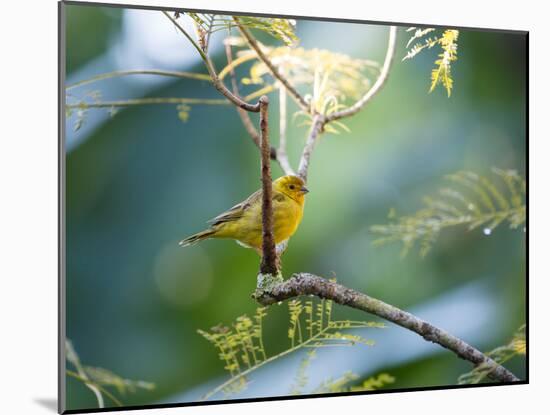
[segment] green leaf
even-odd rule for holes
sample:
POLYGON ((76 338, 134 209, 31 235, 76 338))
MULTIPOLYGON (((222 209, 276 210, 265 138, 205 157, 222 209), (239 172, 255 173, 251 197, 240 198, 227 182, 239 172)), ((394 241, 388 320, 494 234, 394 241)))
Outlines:
POLYGON ((221 391, 230 394, 246 388, 250 374, 265 364, 302 349, 309 350, 298 371, 291 393, 300 393, 307 382, 306 370, 311 359, 315 356, 314 350, 321 347, 337 347, 359 345, 373 346, 374 342, 354 333, 343 332, 342 330, 362 328, 385 328, 384 324, 377 322, 373 322, 342 320, 332 320, 332 302, 328 300, 322 300, 315 302, 310 299, 304 300, 294 299, 288 302, 289 312, 289 325, 286 333, 290 343, 288 348, 274 355, 269 356, 266 352, 263 342, 263 331, 262 320, 267 314, 267 309, 262 307, 257 310, 255 318, 251 319, 245 315, 238 317, 232 325, 228 327, 219 325, 212 328, 208 331, 198 330, 198 333, 214 346, 217 351, 218 357, 224 364, 224 368, 230 376, 228 380, 205 395, 202 400, 209 399, 221 391))
POLYGON ((437 45, 441 47, 441 53, 438 54, 438 59, 435 60, 435 67, 431 72, 431 81, 429 90, 430 94, 438 85, 442 85, 447 92, 447 97, 451 96, 453 85, 453 81, 451 69, 453 62, 457 60, 457 52, 459 31, 455 29, 446 29, 438 36, 425 37, 426 35, 435 33, 436 29, 432 28, 420 28, 412 27, 407 30, 409 32, 414 31, 414 33, 410 38, 406 46, 408 50, 403 60, 412 59, 421 52, 426 49, 430 49, 437 45), (409 45, 416 41, 412 46, 409 45))
POLYGON ((495 228, 504 222, 508 222, 510 228, 517 228, 525 222, 526 218, 525 192, 522 192, 524 181, 515 170, 506 171, 494 169, 495 176, 505 183, 509 194, 500 189, 501 185, 473 172, 461 171, 445 176, 446 180, 452 183, 452 187, 441 188, 438 194, 422 198, 425 207, 412 214, 399 217, 391 216, 388 224, 371 226, 370 230, 379 237, 372 242, 376 246, 396 242, 402 242, 402 255, 406 255, 417 242, 420 247, 419 254, 423 257, 428 254, 443 229, 460 226, 465 226, 469 232, 484 225, 484 235, 490 235, 495 228))

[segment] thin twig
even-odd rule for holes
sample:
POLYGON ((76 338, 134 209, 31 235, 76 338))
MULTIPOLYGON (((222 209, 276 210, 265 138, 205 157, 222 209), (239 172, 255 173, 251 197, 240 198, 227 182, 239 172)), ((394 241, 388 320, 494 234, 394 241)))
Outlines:
POLYGON ((310 160, 313 150, 321 133, 323 132, 323 128, 326 122, 326 118, 322 114, 318 114, 313 117, 313 122, 301 156, 300 162, 298 170, 298 176, 302 178, 307 183, 307 178, 310 160))
MULTIPOLYGON (((229 74, 234 73, 235 68, 245 62, 256 59, 258 57, 254 51, 249 51, 249 53, 239 56, 234 59, 231 59, 231 62, 219 72, 218 76, 221 81, 229 74)), ((230 43, 226 43, 226 52, 227 50, 227 46, 231 47, 230 43)))
MULTIPOLYGON (((299 349, 303 347, 303 344, 299 344, 284 351, 278 354, 264 360, 258 364, 237 374, 237 375, 231 377, 226 381, 216 387, 201 397, 200 401, 205 401, 209 399, 229 386, 236 382, 237 380, 246 378, 249 374, 266 365, 299 349)), ((310 341, 308 340, 306 343, 310 341)))
MULTIPOLYGON (((260 148, 260 137, 258 132, 254 126, 248 113, 248 112, 239 107, 236 107, 238 113, 244 126, 251 138, 258 148, 260 148)), ((233 92, 236 96, 240 96, 236 75, 232 64, 233 62, 232 49, 230 44, 226 42, 225 47, 226 55, 228 64, 225 69, 229 68, 228 72, 230 75, 233 92)), ((272 160, 276 160, 277 158, 276 149, 272 146, 270 155, 272 160)), ((266 89, 262 88, 262 92, 265 94, 266 89)), ((220 76, 221 78, 221 71, 220 76)))
POLYGON ((262 258, 260 266, 260 274, 265 275, 277 276, 279 270, 278 257, 276 253, 273 229, 272 183, 270 163, 270 153, 268 118, 268 110, 269 100, 267 96, 262 96, 259 101, 260 109, 260 126, 261 148, 261 167, 262 189, 262 258))
MULTIPOLYGON (((260 148, 260 137, 258 132, 254 126, 251 120, 249 113, 245 110, 237 106, 236 109, 245 128, 258 148, 260 148)), ((230 68, 229 73, 231 78, 231 82, 234 95, 240 96, 236 75, 234 70, 232 66, 233 61, 231 45, 227 42, 225 45, 226 56, 228 64, 226 68, 230 68)))
MULTIPOLYGON (((322 347, 318 342, 322 337, 331 327, 326 326, 315 334, 311 334, 311 337, 305 340, 301 340, 296 344, 282 352, 268 358, 264 356, 264 360, 245 370, 231 377, 227 380, 202 396, 201 401, 206 401, 228 387, 241 379, 245 379, 252 373, 264 366, 303 348, 311 347, 316 349, 322 347)), ((339 341, 338 346, 348 345, 339 341)), ((355 328, 352 326, 347 324, 346 328, 355 328)), ((328 347, 333 347, 336 345, 334 344, 326 345, 328 347)), ((357 327, 365 328, 364 324, 357 327)))
POLYGON ((88 84, 107 79, 118 77, 133 75, 155 75, 179 78, 210 81, 211 79, 210 75, 206 74, 193 73, 189 72, 173 71, 157 70, 151 69, 153 70, 136 70, 118 71, 110 72, 98 75, 75 83, 66 87, 66 90, 68 90, 88 84))
POLYGON ((388 77, 390 68, 392 63, 395 52, 396 38, 396 34, 397 30, 396 26, 390 26, 389 32, 388 45, 384 62, 378 78, 372 87, 366 92, 364 96, 360 99, 352 106, 327 116, 327 122, 333 121, 353 115, 361 110, 381 89, 384 85, 388 77))
POLYGON ((96 396, 98 403, 99 408, 103 408, 105 407, 103 398, 101 394, 102 393, 108 397, 119 407, 123 406, 122 402, 118 399, 106 389, 96 383, 92 382, 87 376, 83 376, 70 370, 66 370, 66 374, 80 381, 86 385, 90 389, 91 389, 96 396))
POLYGON ((259 112, 260 108, 259 103, 254 104, 250 104, 233 94, 223 83, 219 78, 213 63, 208 56, 183 27, 166 11, 161 11, 191 43, 199 53, 199 54, 203 60, 209 74, 210 74, 211 80, 215 88, 234 104, 243 109, 252 112, 259 112))
POLYGON ((307 181, 308 172, 311 155, 318 139, 323 130, 325 124, 346 117, 354 115, 362 109, 381 89, 387 80, 395 52, 396 36, 397 28, 394 26, 390 26, 389 33, 388 46, 384 63, 380 72, 379 76, 374 84, 361 99, 358 100, 354 105, 350 107, 326 116, 318 114, 313 117, 313 121, 310 132, 303 150, 299 165, 298 174, 304 181, 307 181))
POLYGON ((276 86, 272 85, 267 85, 249 94, 242 98, 246 101, 252 101, 256 99, 258 99, 262 96, 274 91, 276 86))
POLYGON ((256 39, 251 35, 247 29, 240 24, 238 17, 232 16, 242 34, 251 48, 255 51, 259 59, 264 63, 271 73, 273 77, 279 81, 293 98, 301 109, 306 113, 310 113, 310 107, 303 97, 300 94, 278 70, 268 57, 262 50, 256 39))
POLYGON ((276 151, 278 161, 282 169, 286 175, 296 175, 290 164, 286 150, 286 146, 287 138, 286 134, 287 124, 287 90, 283 87, 279 87, 279 102, 280 106, 279 117, 279 142, 278 147, 276 151))
POLYGON ((102 108, 125 107, 129 106, 163 104, 180 104, 199 105, 197 104, 206 105, 229 105, 230 103, 224 99, 209 99, 189 98, 167 97, 153 97, 149 98, 131 99, 126 100, 110 101, 86 102, 81 102, 70 104, 66 104, 66 108, 71 109, 102 108))
POLYGON ((519 380, 514 374, 466 342, 439 328, 411 314, 396 307, 357 291, 353 290, 342 285, 308 273, 298 273, 282 283, 275 284, 267 288, 263 287, 256 290, 254 297, 262 305, 268 305, 292 298, 307 295, 314 295, 320 298, 331 300, 339 304, 367 312, 375 315, 418 334, 426 340, 437 344, 451 351, 461 358, 471 362, 477 367, 482 364, 492 369, 489 375, 492 379, 504 382, 515 382, 519 380))

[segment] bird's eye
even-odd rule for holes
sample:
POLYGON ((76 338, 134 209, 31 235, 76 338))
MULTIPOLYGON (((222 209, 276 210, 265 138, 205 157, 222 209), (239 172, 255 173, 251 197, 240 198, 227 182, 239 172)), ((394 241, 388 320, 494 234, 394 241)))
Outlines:
POLYGON ((292 190, 296 189, 295 188, 295 185, 291 184, 290 186, 289 184, 289 188, 292 190))

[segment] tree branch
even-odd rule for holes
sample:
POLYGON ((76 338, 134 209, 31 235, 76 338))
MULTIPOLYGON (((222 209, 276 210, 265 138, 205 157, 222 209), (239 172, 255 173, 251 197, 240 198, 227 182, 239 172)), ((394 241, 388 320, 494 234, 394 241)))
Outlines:
POLYGON ((273 77, 279 81, 293 98, 301 109, 306 113, 310 113, 310 106, 300 94, 278 70, 276 67, 262 50, 256 39, 248 32, 248 30, 241 25, 237 16, 232 16, 242 34, 245 38, 250 47, 254 50, 262 62, 267 66, 273 77))
POLYGON ((307 181, 308 172, 311 155, 316 144, 318 137, 323 131, 324 125, 332 121, 353 115, 360 111, 381 89, 387 80, 395 52, 396 36, 397 28, 394 26, 390 26, 388 44, 385 60, 379 75, 375 83, 360 100, 350 107, 326 116, 319 114, 314 115, 312 126, 301 156, 298 172, 298 175, 305 181, 307 181))
POLYGON ((157 70, 153 69, 149 70, 136 70, 118 71, 110 72, 98 75, 75 83, 66 87, 66 90, 68 90, 88 84, 107 79, 131 75, 155 75, 179 78, 210 81, 211 79, 210 75, 197 73, 174 71, 157 70))
MULTIPOLYGON (((261 146, 260 141, 260 137, 258 132, 254 126, 250 117, 247 111, 237 106, 236 109, 246 130, 250 136, 255 145, 260 149, 261 146)), ((228 64, 226 68, 229 68, 228 73, 230 74, 232 87, 234 95, 240 96, 237 80, 233 65, 232 66, 233 60, 231 45, 226 42, 225 47, 226 55, 228 64)), ((271 159, 276 160, 276 149, 271 146, 270 155, 271 159)), ((221 72, 220 75, 221 78, 221 72)))
POLYGON ((352 106, 327 116, 327 122, 336 120, 353 115, 361 110, 381 89, 384 85, 388 77, 395 52, 396 38, 396 34, 397 30, 396 26, 390 26, 389 32, 388 45, 384 62, 378 78, 373 86, 367 91, 365 95, 352 106))
POLYGON ((323 128, 326 122, 326 118, 322 114, 318 114, 313 117, 313 121, 308 138, 304 147, 300 161, 298 172, 298 176, 302 178, 307 183, 307 178, 309 166, 311 155, 316 144, 319 135, 323 132, 323 128))
POLYGON ((161 11, 191 43, 199 53, 204 62, 208 72, 210 74, 211 80, 215 88, 221 93, 230 101, 237 106, 251 112, 260 112, 260 107, 259 103, 254 104, 250 104, 233 94, 223 83, 219 78, 212 62, 205 52, 202 49, 180 24, 166 11, 161 11))
MULTIPOLYGON (((281 123, 279 143, 279 148, 277 149, 271 145, 270 154, 271 159, 278 162, 285 174, 290 175, 294 175, 295 174, 289 163, 286 153, 286 93, 284 88, 279 88, 281 100, 284 98, 284 104, 281 102, 281 110, 280 117, 281 123), (283 104, 285 109, 283 114, 283 104)), ((258 132, 254 126, 248 113, 248 112, 237 106, 237 111, 245 128, 258 148, 260 148, 260 137, 258 132)), ((230 75, 233 93, 237 96, 240 96, 237 80, 233 65, 233 59, 231 47, 230 43, 226 43, 225 48, 228 64, 226 67, 227 71, 230 75)))
POLYGON ((269 100, 267 96, 262 96, 259 101, 260 111, 261 156, 262 199, 262 258, 260 266, 260 274, 274 276, 279 275, 279 267, 278 258, 275 247, 275 242, 273 232, 273 217, 272 194, 272 183, 270 163, 270 151, 268 123, 268 110, 269 100))
POLYGON ((72 104, 66 104, 66 108, 71 109, 103 108, 123 107, 141 105, 168 104, 210 105, 229 105, 228 101, 224 99, 210 99, 190 98, 168 97, 151 97, 149 98, 144 98, 123 100, 111 101, 85 102, 80 102, 72 104))
MULTIPOLYGON (((221 81, 229 74, 234 74, 234 69, 243 63, 252 60, 257 59, 257 54, 253 51, 248 51, 250 53, 239 56, 234 59, 232 58, 230 63, 219 72, 218 76, 221 81)), ((226 51, 228 46, 232 47, 230 43, 226 43, 226 51)))
POLYGON ((519 380, 515 375, 481 352, 462 340, 403 310, 374 298, 346 287, 342 285, 308 273, 298 273, 282 283, 274 284, 269 287, 258 287, 253 296, 258 302, 264 306, 292 298, 307 295, 314 295, 320 298, 331 300, 339 304, 351 307, 375 315, 418 334, 428 341, 438 344, 477 366, 482 364, 491 369, 488 377, 503 382, 515 382, 519 380))

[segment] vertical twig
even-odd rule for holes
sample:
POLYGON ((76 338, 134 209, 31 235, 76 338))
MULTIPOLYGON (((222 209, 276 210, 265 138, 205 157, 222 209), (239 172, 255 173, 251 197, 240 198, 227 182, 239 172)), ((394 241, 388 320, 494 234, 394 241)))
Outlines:
POLYGON ((389 30, 388 43, 385 59, 379 76, 372 87, 368 90, 366 94, 353 105, 350 107, 326 116, 318 114, 313 117, 313 123, 310 132, 303 150, 299 165, 298 174, 304 181, 307 181, 307 177, 311 155, 315 146, 319 136, 323 131, 324 125, 332 121, 351 116, 362 110, 371 99, 381 90, 388 78, 393 59, 395 52, 397 30, 396 26, 390 26, 389 30))
MULTIPOLYGON (((247 111, 240 107, 236 106, 237 111, 245 128, 258 148, 260 148, 260 137, 258 132, 252 123, 251 119, 247 111)), ((240 96, 238 85, 235 72, 233 67, 231 67, 232 62, 233 62, 232 49, 230 44, 226 42, 225 46, 226 56, 228 64, 231 68, 230 73, 231 83, 233 92, 236 96, 240 96)))
MULTIPOLYGON (((239 115, 244 126, 251 138, 258 148, 261 146, 260 141, 260 137, 258 132, 254 126, 251 119, 249 112, 238 106, 235 107, 239 115)), ((240 93, 239 91, 238 84, 235 72, 232 66, 233 58, 231 46, 228 42, 225 45, 226 56, 228 64, 231 81, 232 88, 234 96, 240 97, 240 93)), ((273 147, 271 147, 270 156, 272 160, 277 160, 277 150, 273 147)), ((284 171, 284 167, 281 164, 281 166, 284 171)))
POLYGON ((372 87, 367 92, 367 93, 352 106, 327 116, 327 122, 336 120, 353 115, 360 111, 382 88, 387 80, 395 52, 396 38, 397 30, 396 26, 390 26, 389 31, 388 44, 385 59, 381 70, 379 76, 372 87))
MULTIPOLYGON (((287 92, 285 88, 281 85, 279 89, 279 99, 280 107, 279 118, 280 122, 279 127, 279 142, 277 150, 277 159, 282 169, 286 175, 294 175, 296 174, 292 168, 289 161, 288 156, 286 152, 286 141, 287 119, 287 92)), ((280 73, 284 75, 284 71, 280 73)))
POLYGON ((262 259, 260 267, 260 273, 264 275, 268 275, 277 276, 279 268, 278 259, 276 252, 273 231, 272 181, 270 163, 270 150, 268 124, 268 109, 269 101, 268 97, 264 95, 259 99, 260 111, 260 126, 261 148, 261 166, 262 188, 262 259))
POLYGON ((323 128, 326 122, 326 118, 322 115, 318 114, 314 116, 313 121, 308 138, 304 147, 300 161, 298 172, 298 176, 302 178, 307 183, 307 177, 311 155, 318 139, 320 135, 323 131, 323 128))

